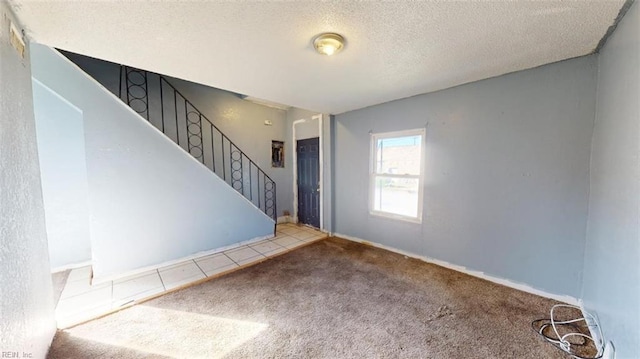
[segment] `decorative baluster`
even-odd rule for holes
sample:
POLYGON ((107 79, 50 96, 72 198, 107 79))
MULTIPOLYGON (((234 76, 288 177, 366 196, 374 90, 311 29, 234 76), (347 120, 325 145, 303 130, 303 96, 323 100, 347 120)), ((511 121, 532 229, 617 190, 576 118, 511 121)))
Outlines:
POLYGON ((188 141, 188 152, 194 157, 204 163, 204 156, 202 136, 202 132, 201 119, 202 117, 200 113, 192 108, 188 112, 187 108, 189 104, 185 101, 185 110, 186 122, 188 141))
POLYGON ((164 100, 163 91, 162 78, 158 75, 159 81, 158 79, 159 84, 160 98, 160 102, 161 122, 161 131, 166 134, 165 129, 164 110, 164 100))
MULTIPOLYGON (((185 136, 187 141, 186 151, 208 167, 205 158, 205 147, 203 129, 203 122, 209 125, 210 133, 211 159, 212 171, 218 175, 215 170, 221 166, 216 166, 216 139, 218 132, 220 139, 222 170, 221 178, 266 214, 277 221, 276 198, 276 186, 274 181, 238 147, 208 119, 172 85, 162 76, 158 75, 159 80, 160 108, 160 116, 159 129, 169 137, 165 123, 165 96, 170 103, 171 93, 173 93, 175 132, 175 142, 181 146, 180 129, 182 122, 178 113, 178 97, 182 101, 184 108, 184 118, 185 136), (248 183, 244 183, 245 175, 245 159, 248 163, 248 183), (257 190, 257 200, 254 201, 254 185, 257 190), (228 144, 228 160, 225 145, 225 140, 228 144), (253 166, 256 170, 255 178, 253 174, 253 166), (230 176, 228 182, 226 175, 228 171, 230 176), (249 185, 249 192, 245 187, 249 185)), ((119 82, 119 96, 125 102, 136 112, 152 123, 151 112, 149 108, 149 74, 143 70, 121 66, 119 82)), ((158 92, 154 92, 156 97, 158 92)))
POLYGON ((243 190, 243 185, 242 176, 243 178, 242 169, 242 153, 234 143, 232 148, 230 143, 230 164, 232 187, 242 194, 243 190))
POLYGON ((125 67, 127 98, 127 104, 136 112, 148 121, 149 121, 148 101, 148 91, 146 71, 133 68, 125 67))
POLYGON ((212 163, 212 169, 214 173, 216 173, 215 160, 215 154, 214 135, 214 129, 213 125, 210 124, 210 129, 211 143, 212 163))
POLYGON ((273 218, 275 214, 275 188, 274 183, 269 177, 269 181, 266 180, 267 177, 265 173, 265 185, 264 189, 265 193, 265 206, 264 213, 273 218))

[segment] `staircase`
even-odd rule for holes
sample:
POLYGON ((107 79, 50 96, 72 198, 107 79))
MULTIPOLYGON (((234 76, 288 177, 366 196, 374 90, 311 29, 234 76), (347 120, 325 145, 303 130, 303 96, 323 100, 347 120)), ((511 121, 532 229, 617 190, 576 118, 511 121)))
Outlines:
POLYGON ((184 96, 162 75, 122 65, 120 65, 119 98, 179 146, 221 178, 228 184, 268 216, 277 222, 276 197, 276 184, 269 176, 184 96))

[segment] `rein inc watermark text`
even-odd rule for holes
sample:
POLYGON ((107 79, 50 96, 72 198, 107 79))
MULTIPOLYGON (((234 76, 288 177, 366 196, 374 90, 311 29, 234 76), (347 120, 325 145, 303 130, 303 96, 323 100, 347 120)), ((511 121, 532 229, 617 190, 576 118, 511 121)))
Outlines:
POLYGON ((28 352, 10 351, 3 351, 1 352, 0 353, 0 358, 33 358, 33 353, 28 352))

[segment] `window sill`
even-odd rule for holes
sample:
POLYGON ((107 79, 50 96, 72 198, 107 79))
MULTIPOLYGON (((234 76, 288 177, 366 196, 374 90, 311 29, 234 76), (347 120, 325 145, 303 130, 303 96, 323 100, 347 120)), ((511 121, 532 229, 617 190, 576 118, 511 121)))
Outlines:
POLYGON ((400 215, 384 212, 374 211, 370 211, 369 214, 373 217, 379 217, 387 219, 397 220, 416 224, 421 224, 422 222, 421 216, 417 217, 411 217, 400 215))

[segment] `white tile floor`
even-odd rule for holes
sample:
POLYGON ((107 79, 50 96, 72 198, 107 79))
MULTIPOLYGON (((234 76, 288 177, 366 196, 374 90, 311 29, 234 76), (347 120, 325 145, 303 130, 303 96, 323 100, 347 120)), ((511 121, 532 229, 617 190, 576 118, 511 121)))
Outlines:
POLYGON ((190 260, 132 276, 94 285, 90 285, 91 266, 73 269, 70 273, 56 309, 56 319, 60 329, 103 315, 120 308, 179 287, 244 266, 256 263, 311 242, 325 238, 326 234, 311 228, 289 224, 282 224, 277 226, 276 237, 190 260))

